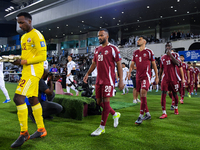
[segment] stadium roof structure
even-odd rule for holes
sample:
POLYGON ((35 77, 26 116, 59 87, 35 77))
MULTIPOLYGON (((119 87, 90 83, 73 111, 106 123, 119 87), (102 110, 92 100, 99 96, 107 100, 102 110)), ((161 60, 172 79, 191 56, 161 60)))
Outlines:
MULTIPOLYGON (((198 0, 138 0, 125 0, 123 2, 99 9, 92 12, 77 16, 64 20, 45 25, 37 28, 38 30, 42 31, 46 38, 60 38, 64 36, 73 34, 76 35, 87 33, 90 31, 96 31, 102 28, 107 28, 111 32, 116 33, 120 28, 122 32, 125 33, 136 31, 140 31, 150 29, 155 29, 156 25, 160 25, 162 28, 165 27, 185 25, 192 25, 195 27, 199 28, 200 22, 199 17, 200 19, 200 1, 198 0), (53 35, 49 30, 53 30, 54 31, 53 35)), ((10 31, 6 28, 5 30, 10 31)), ((16 0, 14 1, 20 1, 16 0)))

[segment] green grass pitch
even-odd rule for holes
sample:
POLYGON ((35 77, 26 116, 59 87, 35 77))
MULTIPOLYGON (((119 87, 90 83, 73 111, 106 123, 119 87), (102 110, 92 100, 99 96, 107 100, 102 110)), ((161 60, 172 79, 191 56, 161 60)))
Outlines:
MULTIPOLYGON (((45 126, 48 133, 46 137, 39 139, 29 140, 22 145, 19 149, 30 150, 139 150, 137 149, 146 150, 200 150, 200 91, 198 95, 191 98, 185 97, 184 104, 179 104, 179 115, 175 115, 173 111, 170 110, 171 100, 167 95, 167 103, 166 105, 168 117, 162 120, 158 118, 162 114, 160 101, 161 97, 161 92, 154 92, 148 92, 147 101, 149 109, 152 119, 145 121, 140 125, 135 125, 135 122, 139 115, 140 104, 133 106, 124 108, 117 110, 121 115, 119 126, 116 128, 113 127, 113 120, 111 115, 109 115, 106 127, 106 133, 98 137, 91 137, 90 135, 99 125, 101 120, 101 116, 87 116, 81 121, 70 119, 61 118, 54 116, 54 120, 45 120, 45 126)), ((18 138, 19 134, 20 128, 16 112, 16 107, 13 100, 9 103, 5 104, 2 103, 6 98, 0 90, 0 150, 6 150, 10 149, 10 145, 18 138)), ((123 95, 118 91, 116 96, 110 99, 112 101, 116 101, 132 103, 133 98, 131 88, 128 95, 123 95)), ((13 83, 5 83, 11 99, 13 99, 14 94, 17 84, 13 83)), ((28 122, 29 126, 29 133, 31 134, 36 131, 36 124, 32 123, 30 118, 28 122)))

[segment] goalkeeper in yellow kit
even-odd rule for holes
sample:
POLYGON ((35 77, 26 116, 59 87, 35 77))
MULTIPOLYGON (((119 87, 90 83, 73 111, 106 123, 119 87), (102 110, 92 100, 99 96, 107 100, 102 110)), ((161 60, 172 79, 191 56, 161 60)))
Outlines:
POLYGON ((43 74, 44 69, 43 64, 43 63, 46 59, 47 55, 47 51, 46 44, 45 40, 42 34, 37 30, 33 28, 32 23, 32 17, 29 13, 25 12, 21 12, 21 13, 17 15, 17 21, 21 29, 26 32, 21 38, 21 59, 19 59, 13 62, 14 65, 23 65, 22 76, 18 85, 13 99, 17 107, 17 114, 21 129, 20 135, 16 141, 11 145, 11 148, 19 147, 20 146, 26 141, 30 138, 31 139, 41 137, 43 137, 47 135, 47 133, 44 126, 42 114, 42 108, 38 100, 38 91, 39 81, 43 74), (28 132, 28 111, 27 106, 25 102, 25 97, 27 96, 32 107, 34 117, 38 128, 36 132, 30 136, 28 132))

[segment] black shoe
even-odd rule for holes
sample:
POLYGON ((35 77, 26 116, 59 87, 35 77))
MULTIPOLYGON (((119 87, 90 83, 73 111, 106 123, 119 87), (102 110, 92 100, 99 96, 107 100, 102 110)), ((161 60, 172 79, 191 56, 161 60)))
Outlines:
POLYGON ((144 114, 146 115, 143 117, 142 116, 142 120, 150 120, 151 119, 151 115, 144 114))
POLYGON ((174 110, 174 106, 172 104, 170 110, 174 110))
POLYGON ((139 117, 138 118, 135 122, 135 124, 141 124, 143 120, 139 117))
POLYGON ((39 138, 40 137, 41 138, 47 135, 47 132, 45 128, 39 128, 36 132, 31 135, 30 138, 31 139, 39 138))
POLYGON ((29 133, 27 132, 29 131, 23 131, 25 132, 20 132, 20 136, 18 138, 11 146, 11 148, 14 148, 22 146, 25 141, 27 141, 30 137, 29 133))

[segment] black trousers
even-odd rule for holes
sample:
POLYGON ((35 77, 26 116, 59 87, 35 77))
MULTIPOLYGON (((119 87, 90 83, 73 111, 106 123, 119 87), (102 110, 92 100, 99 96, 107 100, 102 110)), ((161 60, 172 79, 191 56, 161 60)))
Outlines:
MULTIPOLYGON (((42 104, 41 105, 43 110, 43 118, 46 119, 50 117, 51 115, 55 114, 59 114, 62 110, 63 109, 62 105, 59 104, 54 102, 48 101, 44 101, 40 103, 42 104)), ((34 117, 32 113, 32 109, 30 105, 28 105, 28 115, 31 120, 35 123, 35 121, 34 117)))

